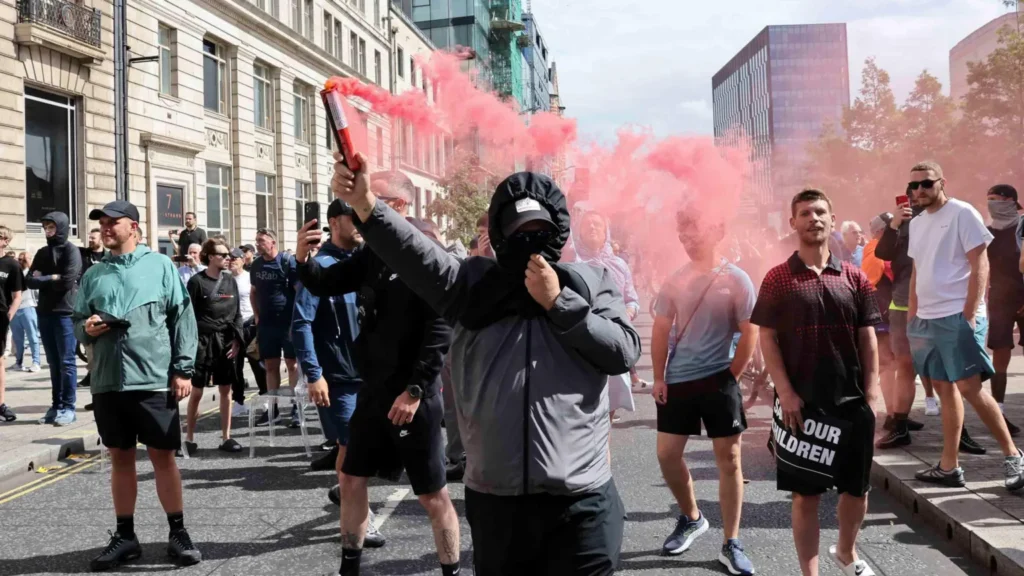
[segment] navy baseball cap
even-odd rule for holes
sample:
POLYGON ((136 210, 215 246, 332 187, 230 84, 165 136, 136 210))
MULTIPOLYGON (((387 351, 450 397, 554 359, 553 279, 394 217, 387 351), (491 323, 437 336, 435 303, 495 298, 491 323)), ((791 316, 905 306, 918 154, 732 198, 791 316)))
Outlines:
POLYGON ((126 217, 137 223, 141 220, 137 207, 127 201, 121 200, 115 200, 98 209, 93 209, 89 214, 89 220, 98 220, 105 216, 117 219, 126 217))

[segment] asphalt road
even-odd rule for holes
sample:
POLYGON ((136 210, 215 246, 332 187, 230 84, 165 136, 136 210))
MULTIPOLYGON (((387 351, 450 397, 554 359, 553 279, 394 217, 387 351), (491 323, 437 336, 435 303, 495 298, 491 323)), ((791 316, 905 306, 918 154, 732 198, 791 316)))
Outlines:
MULTIPOLYGON (((256 459, 219 453, 218 419, 209 416, 200 422, 199 455, 181 464, 185 493, 185 522, 205 559, 199 566, 176 570, 165 557, 167 522, 156 498, 152 470, 143 451, 139 450, 139 496, 135 522, 144 551, 142 558, 117 574, 319 574, 336 573, 340 560, 338 509, 328 502, 325 491, 335 483, 333 472, 310 472, 297 430, 280 431, 275 447, 266 446, 266 429, 258 430, 256 459)), ((0 485, 0 574, 81 574, 105 543, 114 522, 107 475, 93 458, 63 471, 21 477, 0 485)), ((637 393, 637 412, 624 414, 612 437, 614 475, 628 512, 620 573, 637 575, 684 574, 695 576, 722 574, 717 558, 722 536, 717 494, 717 475, 709 440, 691 439, 687 454, 700 507, 713 526, 686 554, 672 558, 659 556, 660 544, 673 527, 677 511, 660 475, 655 454, 655 409, 650 395, 637 393)), ((743 469, 748 480, 740 535, 759 575, 789 576, 799 573, 791 535, 788 495, 775 490, 773 459, 764 447, 770 422, 768 405, 757 405, 748 416, 751 428, 743 439, 743 469)), ((946 576, 988 574, 932 529, 913 520, 897 502, 875 491, 859 542, 859 553, 870 562, 878 574, 946 576)), ((388 541, 386 548, 364 552, 364 575, 440 574, 425 513, 404 485, 374 481, 369 495, 388 541)), ((834 496, 822 500, 822 575, 840 575, 827 558, 827 549, 837 538, 834 496)), ((472 574, 470 527, 462 520, 463 574, 472 574)), ((462 484, 449 486, 460 517, 464 517, 462 484)), ((248 429, 236 421, 235 436, 248 448, 248 429)))

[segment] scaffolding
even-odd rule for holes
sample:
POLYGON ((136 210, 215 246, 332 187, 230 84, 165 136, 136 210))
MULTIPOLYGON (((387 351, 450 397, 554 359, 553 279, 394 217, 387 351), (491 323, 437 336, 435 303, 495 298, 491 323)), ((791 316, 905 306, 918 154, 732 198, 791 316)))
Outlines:
POLYGON ((525 27, 522 21, 522 10, 520 0, 490 0, 491 21, 490 26, 490 68, 494 89, 501 97, 515 100, 520 109, 524 109, 523 72, 522 56, 518 39, 525 27))

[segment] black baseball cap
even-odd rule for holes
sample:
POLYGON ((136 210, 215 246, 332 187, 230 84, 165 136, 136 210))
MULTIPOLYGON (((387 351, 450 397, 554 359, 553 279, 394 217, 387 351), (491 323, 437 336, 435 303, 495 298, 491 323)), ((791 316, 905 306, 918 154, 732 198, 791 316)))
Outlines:
MULTIPOLYGON (((336 198, 329 204, 327 212, 327 220, 341 216, 355 217, 355 210, 347 203, 341 200, 336 198)), ((327 233, 330 233, 330 228, 326 225, 322 230, 327 233)))
POLYGON ((242 259, 244 255, 243 254, 242 250, 238 248, 233 248, 235 249, 230 250, 230 257, 233 259, 242 259))
POLYGON ((137 207, 127 201, 121 200, 115 200, 98 209, 93 209, 89 214, 89 220, 98 220, 105 216, 117 219, 126 217, 137 223, 141 220, 137 207))
POLYGON ((1018 200, 1018 194, 1016 189, 1012 185, 1006 184, 998 184, 988 189, 988 194, 993 195, 997 195, 1015 202, 1018 210, 1022 209, 1021 205, 1018 200))
POLYGON ((255 253, 255 249, 253 245, 249 244, 245 244, 240 247, 243 252, 250 252, 255 253))
POLYGON ((545 221, 554 227, 555 225, 547 209, 537 200, 527 196, 505 206, 499 216, 499 224, 502 234, 507 237, 511 235, 520 227, 527 222, 538 220, 545 221))

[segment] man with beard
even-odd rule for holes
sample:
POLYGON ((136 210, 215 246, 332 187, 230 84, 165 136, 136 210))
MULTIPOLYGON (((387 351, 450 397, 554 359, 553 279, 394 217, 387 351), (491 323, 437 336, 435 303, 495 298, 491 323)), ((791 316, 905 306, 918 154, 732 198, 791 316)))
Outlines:
POLYGON ((193 441, 200 402, 206 387, 217 386, 220 396, 219 400, 222 440, 219 450, 230 453, 241 452, 242 446, 230 436, 232 411, 231 400, 231 388, 237 377, 234 358, 239 355, 243 336, 239 294, 233 278, 228 270, 231 256, 227 243, 221 238, 211 238, 204 243, 200 257, 206 267, 204 271, 192 277, 186 287, 192 305, 198 329, 198 343, 193 381, 193 392, 190 397, 187 409, 185 450, 192 456, 199 446, 193 441))
POLYGON ((94 371, 93 398, 96 425, 102 442, 109 450, 111 465, 111 489, 117 526, 105 548, 90 564, 91 571, 107 570, 139 557, 143 551, 133 529, 137 495, 136 444, 144 444, 153 467, 159 501, 167 517, 169 528, 167 555, 179 565, 194 565, 202 560, 184 525, 181 477, 174 458, 181 441, 178 402, 190 394, 196 348, 196 323, 191 302, 171 262, 162 255, 137 244, 135 231, 140 216, 136 207, 125 201, 115 201, 89 213, 90 220, 100 220, 101 238, 111 253, 84 275, 74 311, 75 336, 83 343, 92 346, 94 371))
POLYGON ((243 255, 243 269, 247 272, 249 272, 253 263, 256 251, 255 246, 248 244, 246 244, 240 247, 243 255))
POLYGON ((191 246, 195 244, 201 247, 208 239, 206 231, 197 226, 197 219, 194 212, 187 212, 185 215, 185 228, 179 232, 176 240, 174 236, 175 231, 168 231, 168 238, 174 243, 177 255, 182 256, 186 254, 191 246))
MULTIPOLYGON (((725 236, 724 224, 687 216, 687 211, 677 212, 677 235, 691 261, 665 281, 657 300, 652 338, 652 356, 655 378, 653 393, 657 406, 657 455, 663 476, 681 511, 676 527, 663 544, 663 553, 670 555, 682 554, 709 528, 709 522, 698 509, 693 480, 683 457, 689 436, 700 436, 702 423, 712 444, 719 475, 719 500, 722 513, 724 537, 719 559, 732 574, 751 576, 755 570, 738 538, 743 497, 743 478, 741 462, 741 436, 747 426, 738 379, 752 357, 757 337, 757 327, 749 322, 755 299, 753 284, 746 273, 720 256, 717 246, 725 236), (677 326, 673 350, 670 355, 669 340, 673 326, 677 326)), ((586 243, 578 243, 577 250, 583 249, 586 243)))
POLYGON ((87 246, 80 248, 82 263, 82 276, 94 264, 102 259, 107 253, 103 246, 100 230, 97 228, 90 230, 87 242, 87 246))
POLYGON ((466 451, 466 510, 473 537, 475 571, 482 576, 536 574, 608 575, 616 569, 622 540, 624 509, 612 479, 607 453, 610 425, 606 387, 608 376, 626 373, 640 355, 640 338, 629 322, 622 298, 608 272, 583 264, 557 264, 570 232, 565 196, 550 178, 532 173, 516 173, 497 185, 488 213, 488 237, 497 258, 455 259, 390 208, 383 192, 372 188, 364 168, 353 174, 339 161, 332 184, 333 192, 353 206, 366 244, 415 291, 455 327, 451 370, 459 427, 466 451))
POLYGON ((981 384, 995 372, 984 346, 987 323, 983 294, 988 282, 989 266, 986 249, 993 239, 992 233, 985 227, 980 215, 970 204, 947 196, 945 179, 940 166, 933 162, 921 162, 912 168, 908 189, 914 192, 914 202, 925 211, 911 222, 908 255, 914 259, 914 269, 910 284, 909 322, 907 331, 915 368, 923 376, 930 377, 942 402, 943 448, 940 460, 932 467, 914 474, 917 480, 953 487, 965 486, 964 470, 959 466, 957 449, 964 420, 963 398, 970 403, 1000 446, 1004 456, 1004 487, 1011 492, 1024 488, 1024 475, 1021 468, 1024 455, 1013 442, 997 403, 981 384))
POLYGON ((875 417, 872 406, 879 394, 876 338, 873 326, 881 321, 872 287, 864 272, 830 251, 830 237, 836 223, 830 199, 820 190, 808 189, 796 194, 791 202, 791 226, 797 234, 799 249, 785 262, 767 273, 750 321, 760 327, 760 341, 767 368, 774 382, 783 426, 795 436, 804 430, 804 419, 827 417, 846 423, 848 436, 833 479, 816 479, 779 464, 777 476, 778 489, 792 493, 792 518, 794 541, 803 576, 818 576, 819 506, 822 494, 830 488, 822 483, 832 483, 840 494, 838 508, 839 540, 829 550, 832 560, 846 576, 875 576, 873 570, 856 555, 855 544, 867 507, 875 417))
MULTIPOLYGON (((350 436, 350 422, 363 381, 356 368, 355 344, 359 331, 359 315, 356 292, 321 298, 300 286, 297 292, 292 324, 296 355, 313 397, 326 394, 327 399, 318 409, 325 436, 334 445, 329 453, 312 463, 312 470, 335 470, 340 484, 329 491, 329 500, 340 505, 340 486, 343 477, 342 469, 350 436)), ((362 237, 355 228, 353 221, 354 213, 349 205, 336 198, 328 207, 327 215, 329 242, 325 242, 314 258, 323 269, 342 261, 349 259, 362 244, 362 237)), ((370 512, 364 542, 365 547, 381 547, 386 542, 374 525, 374 516, 370 512)))
POLYGON ((51 212, 41 219, 48 246, 40 248, 33 259, 26 282, 27 288, 39 290, 39 298, 37 307, 39 328, 50 371, 52 391, 52 403, 40 423, 62 426, 70 424, 77 419, 75 411, 77 378, 76 342, 71 317, 82 266, 81 253, 68 239, 70 224, 67 215, 61 212, 51 212))
POLYGON ((1008 366, 1014 346, 1012 329, 1016 326, 1024 339, 1024 277, 1020 272, 1021 254, 1021 218, 1017 191, 1012 185, 1000 184, 989 189, 987 196, 988 209, 992 222, 988 229, 994 238, 986 250, 991 267, 988 306, 989 329, 988 346, 991 350, 994 370, 991 381, 991 392, 1001 411, 1011 436, 1018 436, 1020 428, 1005 418, 1004 404, 1006 392, 1008 366))
MULTIPOLYGON (((451 329, 374 251, 364 248, 326 268, 309 256, 310 245, 320 243, 321 233, 316 222, 307 223, 300 229, 296 251, 300 280, 307 291, 322 298, 359 291, 360 329, 353 358, 363 382, 349 423, 350 433, 340 480, 342 539, 341 576, 357 576, 368 522, 368 479, 373 476, 397 479, 404 467, 414 493, 430 518, 438 557, 444 576, 459 574, 459 523, 446 486, 441 428, 442 408, 439 392, 440 371, 451 340, 451 329)), ((397 212, 404 215, 416 194, 409 178, 397 171, 374 174, 373 187, 397 212)), ((328 406, 332 400, 324 386, 312 386, 309 394, 318 406, 328 406)), ((440 245, 413 226, 416 237, 444 252, 440 245)))

